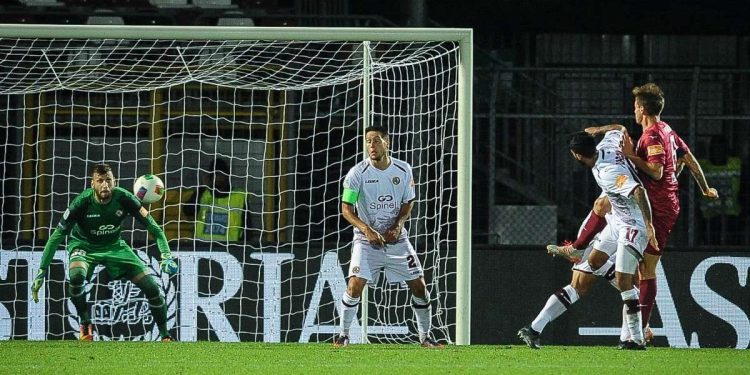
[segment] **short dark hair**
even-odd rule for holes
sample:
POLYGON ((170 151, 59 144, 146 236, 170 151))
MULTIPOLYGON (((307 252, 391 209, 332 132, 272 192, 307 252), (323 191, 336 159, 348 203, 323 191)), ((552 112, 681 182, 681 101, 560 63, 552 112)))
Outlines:
POLYGON ((369 132, 374 131, 379 132, 383 138, 388 138, 389 135, 387 129, 384 127, 373 125, 374 126, 370 126, 365 129, 365 135, 369 132))
POLYGON ((596 153, 596 143, 594 137, 590 134, 584 131, 581 131, 571 134, 568 139, 568 142, 570 150, 585 157, 592 158, 596 153))
POLYGON ((660 87, 654 83, 647 83, 643 85, 635 87, 632 91, 632 93, 637 101, 643 106, 648 114, 654 116, 660 115, 664 107, 665 101, 664 94, 660 87))
POLYGON ((107 174, 107 173, 112 171, 111 166, 105 163, 101 163, 99 164, 95 164, 92 168, 91 173, 92 171, 92 175, 94 174, 98 174, 102 175, 107 174))

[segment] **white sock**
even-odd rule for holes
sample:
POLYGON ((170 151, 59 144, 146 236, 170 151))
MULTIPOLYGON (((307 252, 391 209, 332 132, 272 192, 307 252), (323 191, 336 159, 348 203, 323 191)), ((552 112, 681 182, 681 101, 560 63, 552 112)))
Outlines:
POLYGON ((356 317, 359 305, 360 298, 354 298, 350 296, 346 291, 342 297, 341 304, 341 309, 340 332, 340 336, 349 336, 349 329, 354 318, 356 317))
POLYGON ((419 338, 420 342, 421 342, 427 338, 431 329, 432 308, 429 299, 429 294, 427 294, 422 298, 412 295, 412 308, 416 318, 419 338))
POLYGON ((643 331, 641 325, 641 314, 640 309, 638 306, 638 292, 634 288, 621 293, 622 299, 625 306, 627 307, 626 316, 628 328, 631 337, 633 341, 640 344, 644 344, 643 331))
POLYGON ((624 303, 622 309, 622 320, 620 337, 620 341, 627 341, 631 340, 630 332, 628 327, 627 318, 627 307, 624 303))
POLYGON ((577 292, 571 285, 567 285, 550 296, 546 304, 531 324, 531 328, 535 331, 541 333, 548 323, 552 321, 561 315, 574 303, 579 299, 577 292))

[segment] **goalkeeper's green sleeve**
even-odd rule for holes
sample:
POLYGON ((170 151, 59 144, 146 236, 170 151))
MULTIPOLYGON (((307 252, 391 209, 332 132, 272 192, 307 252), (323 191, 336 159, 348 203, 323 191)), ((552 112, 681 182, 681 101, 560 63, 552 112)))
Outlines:
POLYGON ((145 218, 141 217, 145 223, 147 229, 154 237, 162 259, 166 259, 171 258, 171 251, 169 247, 167 239, 162 229, 156 222, 150 214, 145 218))
POLYGON ((40 270, 46 273, 46 271, 50 264, 58 247, 67 234, 59 228, 56 228, 48 240, 44 248, 42 259, 40 265, 40 270))

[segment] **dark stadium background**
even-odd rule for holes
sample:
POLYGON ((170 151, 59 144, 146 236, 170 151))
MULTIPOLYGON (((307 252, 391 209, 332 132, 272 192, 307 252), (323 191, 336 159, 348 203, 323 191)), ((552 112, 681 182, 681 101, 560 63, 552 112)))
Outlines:
MULTIPOLYGON (((127 25, 191 25, 211 27, 226 19, 258 26, 472 27, 475 40, 473 214, 473 343, 508 342, 517 328, 530 320, 552 290, 567 283, 567 268, 542 255, 544 241, 571 239, 598 192, 588 174, 567 159, 563 141, 565 134, 590 124, 620 122, 636 133, 639 127, 632 121, 631 87, 652 80, 664 86, 668 102, 663 117, 682 135, 698 158, 708 157, 711 136, 723 136, 728 142, 724 150, 741 160, 740 215, 708 219, 701 216, 699 194, 688 172, 680 177, 682 209, 665 258, 665 270, 674 270, 672 295, 679 311, 690 311, 685 334, 706 328, 698 323, 705 317, 709 322, 716 318, 695 305, 687 288, 692 268, 703 259, 719 254, 732 257, 747 257, 750 243, 750 90, 750 30, 745 1, 683 1, 507 0, 485 1, 410 0, 357 1, 335 0, 232 0, 230 7, 197 8, 188 0, 185 7, 157 7, 147 0, 57 0, 58 6, 31 0, 4 0, 0 2, 0 23, 79 24, 120 22, 127 25), (521 218, 517 238, 499 238, 497 228, 506 224, 507 207, 533 207, 521 218), (523 284, 529 294, 524 297, 497 292, 498 283, 514 290, 523 284), (551 211, 557 214, 557 220, 547 223, 551 211)), ((569 321, 584 320, 584 310, 577 310, 571 319, 563 319, 552 328, 551 336, 558 343, 583 342, 569 321)), ((714 346, 732 346, 734 337, 728 325, 719 321, 707 334, 714 346)), ((740 288, 730 282, 726 291, 746 313, 750 313, 748 286, 740 288)), ((605 287, 598 288, 593 299, 611 301, 612 293, 605 287)), ((595 315, 588 320, 595 325, 601 320, 595 315)))

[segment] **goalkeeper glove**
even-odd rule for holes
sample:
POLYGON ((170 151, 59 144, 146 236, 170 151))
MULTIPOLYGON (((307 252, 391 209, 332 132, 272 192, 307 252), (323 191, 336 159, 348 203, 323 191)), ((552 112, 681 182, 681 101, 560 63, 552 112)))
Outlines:
POLYGON ((178 266, 170 255, 168 255, 163 257, 160 263, 160 268, 162 272, 166 273, 171 276, 172 275, 176 274, 178 271, 178 266))
POLYGON ((46 272, 40 269, 35 277, 33 281, 31 290, 32 292, 32 298, 36 304, 39 300, 38 295, 39 291, 42 287, 44 283, 44 280, 46 276, 46 272))

